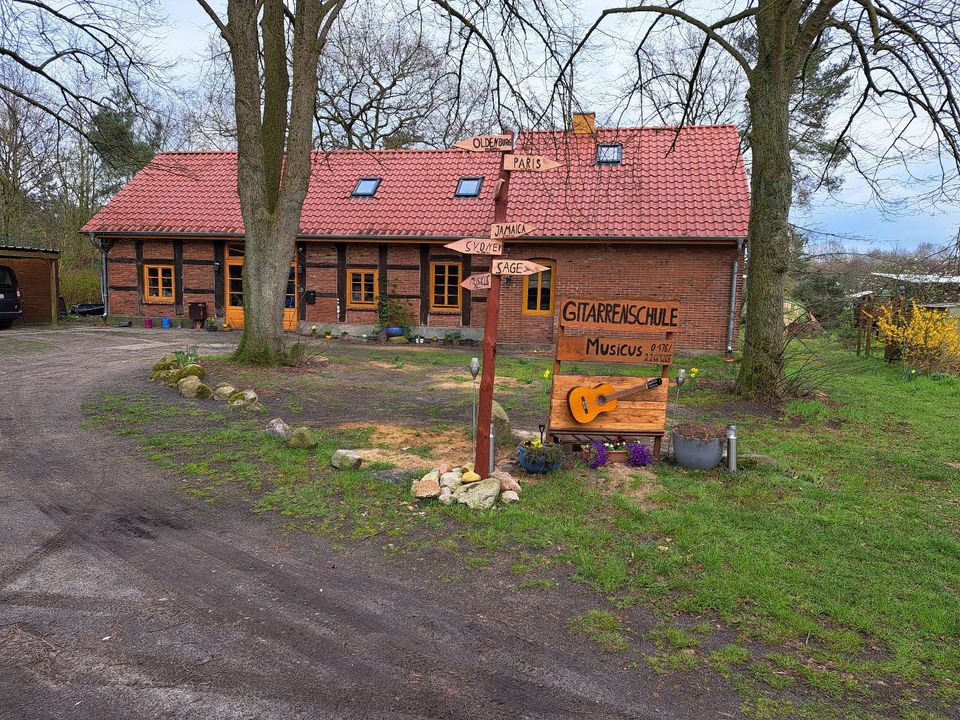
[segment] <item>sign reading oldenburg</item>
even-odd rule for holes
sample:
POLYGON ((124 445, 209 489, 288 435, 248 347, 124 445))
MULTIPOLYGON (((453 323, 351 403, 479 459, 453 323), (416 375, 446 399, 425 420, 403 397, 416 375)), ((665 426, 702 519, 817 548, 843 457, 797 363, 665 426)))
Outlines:
POLYGON ((494 151, 509 152, 513 150, 513 136, 504 134, 502 135, 484 135, 471 137, 455 143, 454 147, 476 152, 494 151))
POLYGON ((544 156, 530 155, 523 155, 505 154, 504 157, 504 171, 513 171, 541 172, 561 167, 562 163, 544 156))
POLYGON ((472 292, 487 290, 490 288, 491 282, 491 273, 487 272, 481 273, 473 274, 466 278, 461 284, 462 287, 472 292))
POLYGON ((493 259, 491 267, 491 272, 496 275, 506 275, 519 276, 536 274, 544 271, 550 268, 532 262, 523 260, 493 259))
POLYGON ((520 237, 533 232, 536 228, 528 223, 520 222, 508 222, 504 223, 494 223, 491 227, 491 238, 500 240, 520 237))
POLYGON ((503 242, 499 240, 484 238, 465 238, 445 245, 446 248, 469 255, 502 255, 503 249, 503 242))

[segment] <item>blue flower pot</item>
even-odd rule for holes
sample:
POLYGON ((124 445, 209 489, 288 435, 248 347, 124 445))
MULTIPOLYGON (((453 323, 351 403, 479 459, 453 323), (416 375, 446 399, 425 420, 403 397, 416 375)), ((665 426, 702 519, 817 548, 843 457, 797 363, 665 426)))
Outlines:
POLYGON ((389 326, 384 329, 385 334, 388 338, 391 337, 399 337, 405 335, 403 328, 395 326, 389 326))
POLYGON ((519 450, 518 459, 520 466, 527 472, 533 474, 541 474, 555 471, 559 469, 562 461, 559 460, 548 465, 546 461, 542 459, 537 461, 533 461, 526 457, 526 448, 521 446, 519 450))

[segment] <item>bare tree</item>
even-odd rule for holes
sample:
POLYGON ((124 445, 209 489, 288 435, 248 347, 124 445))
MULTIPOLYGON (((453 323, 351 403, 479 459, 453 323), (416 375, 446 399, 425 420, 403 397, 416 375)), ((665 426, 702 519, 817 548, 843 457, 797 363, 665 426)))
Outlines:
POLYGON ((13 83, 0 78, 0 89, 42 110, 81 134, 86 130, 75 122, 75 118, 90 118, 98 109, 109 106, 107 96, 112 92, 119 92, 132 100, 140 111, 147 110, 138 97, 140 88, 156 81, 156 65, 148 55, 152 29, 159 21, 152 0, 74 0, 69 3, 51 3, 44 0, 0 0, 0 62, 9 67, 16 67, 32 77, 32 84, 13 83))
POLYGON ((276 364, 283 359, 282 325, 283 299, 312 168, 314 108, 317 95, 317 64, 330 30, 343 6, 345 0, 320 0, 287 4, 281 0, 228 0, 226 20, 222 19, 205 0, 198 0, 228 45, 233 72, 233 89, 237 139, 238 190, 245 230, 245 263, 243 273, 244 309, 244 330, 235 356, 242 361, 260 364, 276 364))
MULTIPOLYGON (((704 61, 714 46, 727 55, 746 82, 746 99, 752 157, 748 279, 746 286, 746 337, 737 388, 744 395, 778 397, 784 389, 784 342, 782 307, 792 236, 789 215, 794 196, 794 141, 791 135, 791 116, 811 63, 828 62, 855 74, 847 98, 847 113, 829 148, 824 168, 849 151, 851 165, 877 188, 884 168, 925 148, 941 166, 941 189, 956 192, 957 169, 960 164, 960 103, 954 86, 960 62, 960 8, 954 0, 771 0, 736 0, 710 10, 694 9, 682 0, 667 2, 629 2, 625 6, 604 10, 584 35, 573 56, 596 34, 628 27, 634 52, 640 54, 660 37, 681 37, 691 27, 701 36, 697 58, 687 74, 688 90, 683 102, 691 111, 704 61), (872 120, 864 138, 855 131, 872 120), (627 26, 630 17, 639 25, 627 26)), ((532 39, 545 38, 548 53, 557 58, 559 48, 549 44, 562 12, 544 2, 503 3, 486 10, 482 3, 433 0, 434 5, 463 25, 480 46, 495 54, 500 47, 488 32, 490 15, 532 39)), ((570 59, 560 64, 559 78, 563 79, 570 59)), ((686 123, 690 115, 685 110, 679 122, 686 123)), ((504 62, 494 64, 503 75, 504 62)))

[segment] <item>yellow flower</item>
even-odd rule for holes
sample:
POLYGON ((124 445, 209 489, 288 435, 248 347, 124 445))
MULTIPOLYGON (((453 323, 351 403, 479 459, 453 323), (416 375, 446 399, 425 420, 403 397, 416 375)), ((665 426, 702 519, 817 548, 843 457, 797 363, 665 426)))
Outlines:
POLYGON ((552 372, 548 369, 544 371, 543 376, 545 379, 550 377, 551 373, 552 372))
POLYGON ((690 373, 690 374, 692 378, 694 378, 698 375, 699 371, 699 369, 695 367, 691 368, 690 373))

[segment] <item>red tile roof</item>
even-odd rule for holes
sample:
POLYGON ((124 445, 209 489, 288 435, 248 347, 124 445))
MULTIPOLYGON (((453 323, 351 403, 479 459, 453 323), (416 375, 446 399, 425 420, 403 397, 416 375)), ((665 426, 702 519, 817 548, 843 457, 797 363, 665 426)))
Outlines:
MULTIPOLYGON (((747 234, 749 198, 737 131, 733 126, 684 127, 679 136, 670 128, 600 130, 594 135, 575 136, 559 132, 522 133, 516 151, 544 154, 562 160, 566 167, 543 173, 513 173, 509 190, 508 219, 533 223, 537 236, 568 237, 741 237, 747 234), (623 160, 620 166, 598 166, 595 162, 596 143, 623 143, 623 160)), ((315 154, 310 189, 302 211, 301 232, 304 236, 446 238, 489 234, 501 154, 459 151, 403 150, 399 151, 345 151, 315 154), (485 178, 478 199, 454 198, 458 179, 467 175, 485 178), (383 177, 375 198, 354 198, 350 196, 359 177, 383 177)), ((161 153, 84 226, 83 232, 236 235, 243 232, 236 182, 236 158, 234 152, 161 153)))

